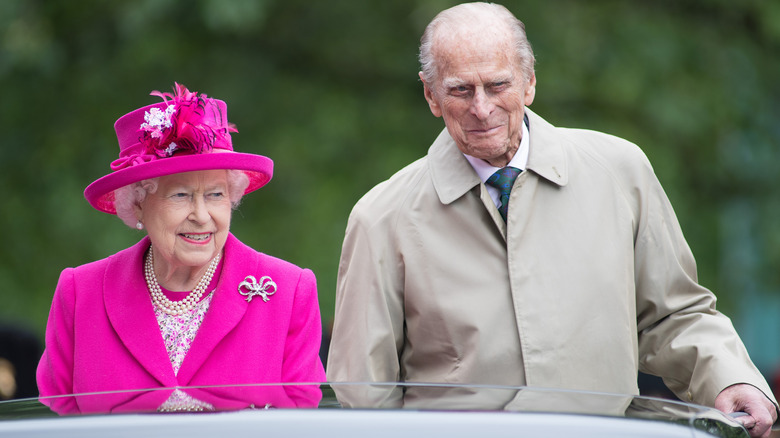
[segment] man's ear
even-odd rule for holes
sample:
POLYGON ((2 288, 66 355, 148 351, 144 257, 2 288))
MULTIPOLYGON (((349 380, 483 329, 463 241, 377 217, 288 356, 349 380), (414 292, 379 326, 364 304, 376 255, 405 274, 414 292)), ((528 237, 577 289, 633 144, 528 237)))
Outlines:
POLYGON ((535 72, 530 78, 527 85, 525 92, 524 99, 524 106, 530 106, 535 98, 536 84, 535 72))
POLYGON ((430 110, 435 117, 441 117, 442 113, 441 109, 437 101, 434 96, 431 88, 428 84, 423 77, 423 73, 419 72, 420 79, 423 84, 424 88, 424 96, 429 105, 430 110))

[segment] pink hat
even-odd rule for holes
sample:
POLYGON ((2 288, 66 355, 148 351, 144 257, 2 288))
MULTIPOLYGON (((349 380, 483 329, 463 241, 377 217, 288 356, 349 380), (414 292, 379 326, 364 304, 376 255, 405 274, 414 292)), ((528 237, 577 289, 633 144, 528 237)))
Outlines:
POLYGON ((227 110, 225 102, 189 90, 176 82, 174 95, 157 91, 150 93, 162 98, 163 102, 146 106, 131 112, 118 119, 114 125, 120 148, 119 158, 111 163, 112 173, 98 179, 88 186, 84 193, 87 200, 95 209, 115 215, 114 190, 142 180, 183 172, 219 169, 237 169, 246 173, 250 182, 245 194, 260 188, 272 178, 273 161, 265 156, 234 152, 230 132, 237 132, 235 126, 227 122, 227 110))

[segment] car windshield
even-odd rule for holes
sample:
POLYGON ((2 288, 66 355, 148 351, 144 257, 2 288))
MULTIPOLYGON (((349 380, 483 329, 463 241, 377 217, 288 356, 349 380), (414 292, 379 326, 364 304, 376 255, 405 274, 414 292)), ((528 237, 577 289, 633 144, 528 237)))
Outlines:
POLYGON ((29 432, 47 430, 62 432, 63 420, 51 421, 55 417, 80 418, 79 431, 107 432, 99 427, 99 421, 110 417, 102 414, 118 414, 111 423, 116 428, 118 418, 143 418, 146 425, 151 418, 163 420, 159 435, 146 431, 142 433, 132 421, 124 430, 125 436, 163 436, 162 430, 172 427, 185 428, 189 436, 204 436, 213 427, 232 436, 241 436, 239 423, 249 431, 270 427, 277 422, 287 436, 302 436, 314 432, 316 437, 376 434, 374 429, 389 428, 395 437, 401 435, 422 436, 426 430, 438 434, 450 428, 449 436, 475 436, 466 433, 472 427, 488 436, 504 436, 514 430, 531 430, 535 427, 546 436, 695 436, 748 437, 745 428, 713 408, 657 398, 590 392, 524 387, 466 385, 371 383, 266 384, 167 388, 71 395, 0 402, 0 436, 41 436, 29 432), (313 391, 322 396, 317 406, 296 410, 298 400, 309 400, 313 391), (225 416, 191 416, 195 413, 209 412, 238 416, 227 422, 225 416), (153 413, 179 413, 172 415, 148 415, 153 413), (418 429, 412 426, 423 419, 418 429), (259 421, 254 428, 247 426, 259 421))

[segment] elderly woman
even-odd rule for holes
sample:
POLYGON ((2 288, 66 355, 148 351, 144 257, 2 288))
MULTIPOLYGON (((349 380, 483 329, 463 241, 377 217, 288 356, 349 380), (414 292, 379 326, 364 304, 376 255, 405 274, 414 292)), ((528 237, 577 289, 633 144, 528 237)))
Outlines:
MULTIPOLYGON (((244 195, 263 186, 271 179, 273 162, 265 156, 234 152, 230 133, 237 130, 227 122, 225 103, 176 84, 174 94, 153 92, 164 101, 127 113, 114 124, 120 147, 119 159, 111 163, 112 172, 86 187, 85 197, 95 209, 119 216, 127 225, 147 233, 138 243, 107 258, 62 272, 55 292, 47 326, 45 350, 36 372, 41 396, 147 388, 266 383, 321 382, 326 378, 318 355, 321 339, 321 326, 314 273, 247 247, 229 232, 232 211, 244 195)), ((316 406, 321 396, 317 385, 288 389, 281 396, 276 392, 267 405, 316 406)), ((117 406, 97 406, 91 397, 67 401, 49 400, 56 412, 106 411, 117 406)), ((172 390, 159 401, 161 410, 189 404, 209 408, 209 400, 196 400, 187 393, 172 390)))

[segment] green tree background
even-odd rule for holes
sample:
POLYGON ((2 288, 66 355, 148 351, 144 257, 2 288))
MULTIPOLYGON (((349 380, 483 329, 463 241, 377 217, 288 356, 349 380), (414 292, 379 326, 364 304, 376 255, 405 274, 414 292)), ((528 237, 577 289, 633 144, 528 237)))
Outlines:
MULTIPOLYGON (((423 28, 437 12, 457 2, 441 0, 395 0, 389 3, 354 0, 126 0, 3 0, 0 4, 0 182, 3 192, 0 225, 5 237, 0 257, 0 319, 43 333, 53 290, 61 269, 104 257, 137 241, 141 235, 112 216, 92 210, 81 195, 85 186, 107 172, 118 151, 112 125, 121 114, 158 100, 151 90, 170 91, 174 81, 228 102, 230 120, 240 128, 233 141, 238 150, 266 155, 275 160, 275 178, 266 188, 247 197, 233 218, 232 229, 239 238, 255 248, 313 269, 318 276, 321 308, 326 326, 333 314, 335 279, 343 234, 350 209, 363 193, 424 153, 444 124, 429 113, 417 75, 416 51, 423 28)), ((671 199, 698 262, 700 281, 718 294, 720 308, 731 316, 759 367, 769 374, 780 360, 780 200, 777 196, 780 124, 780 2, 757 0, 579 0, 507 0, 504 4, 524 21, 537 56, 537 98, 532 108, 554 125, 597 129, 638 143, 650 158, 671 199)))

